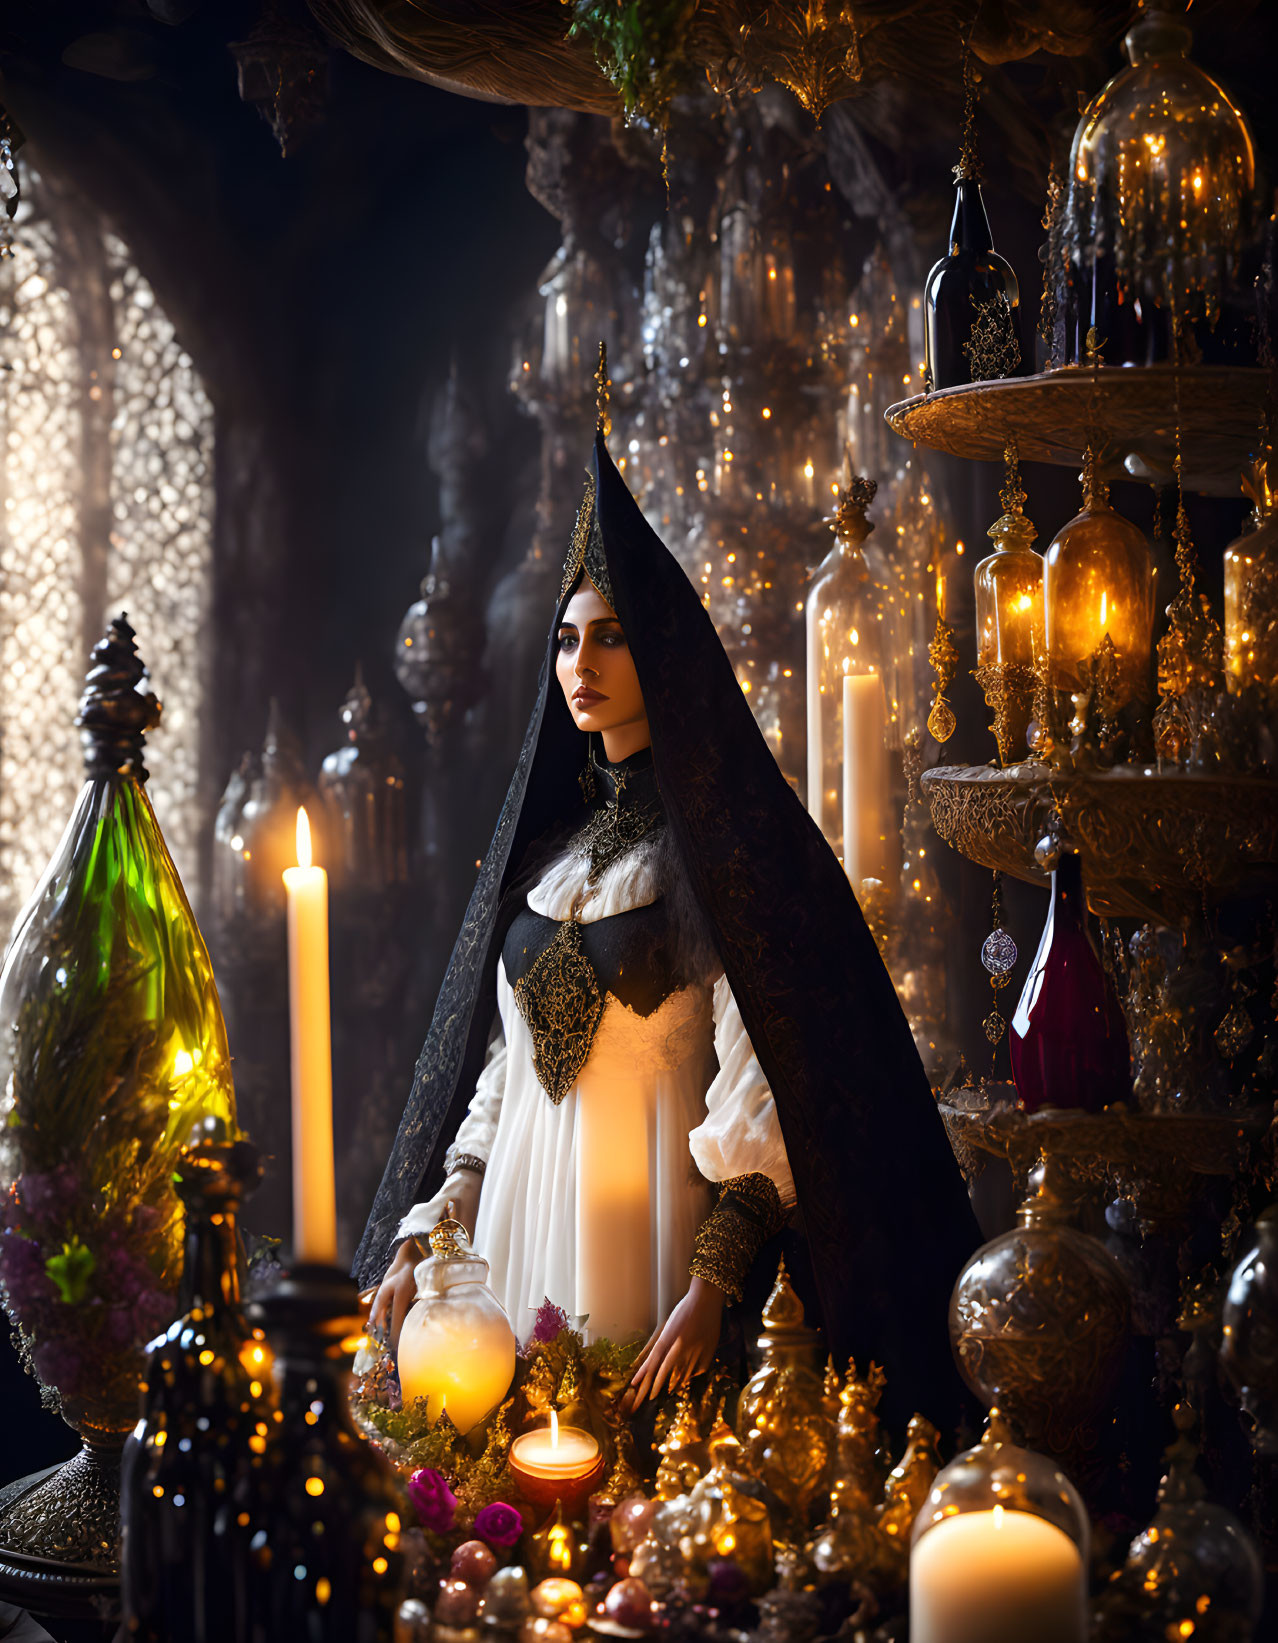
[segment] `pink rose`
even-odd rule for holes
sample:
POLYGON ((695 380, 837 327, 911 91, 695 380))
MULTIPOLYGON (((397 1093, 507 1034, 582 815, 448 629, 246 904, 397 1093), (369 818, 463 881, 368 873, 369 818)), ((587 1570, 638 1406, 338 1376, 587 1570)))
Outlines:
POLYGON ((444 1474, 435 1468, 420 1468, 411 1475, 408 1485, 408 1493, 423 1528, 434 1533, 447 1533, 453 1526, 457 1502, 444 1474))
POLYGON ((489 1545, 505 1549, 514 1545, 523 1533, 523 1523, 521 1515, 514 1507, 499 1501, 486 1506, 477 1514, 474 1525, 475 1534, 489 1545))

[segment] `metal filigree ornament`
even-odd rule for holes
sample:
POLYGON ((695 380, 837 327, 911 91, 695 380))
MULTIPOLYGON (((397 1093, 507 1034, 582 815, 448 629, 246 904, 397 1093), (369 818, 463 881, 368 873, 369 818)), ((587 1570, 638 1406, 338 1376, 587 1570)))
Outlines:
POLYGON ((998 1006, 999 994, 1010 982, 1012 970, 1017 960, 1017 948, 1013 939, 1003 926, 1002 889, 1002 873, 995 871, 993 878, 991 909, 991 931, 981 947, 981 962, 989 975, 993 996, 993 1003, 989 1014, 981 1023, 989 1043, 996 1049, 1006 1030, 1007 1023, 998 1006))
POLYGON ((533 1039, 533 1063, 539 1082, 553 1105, 558 1106, 573 1087, 588 1057, 606 1005, 592 964, 581 949, 581 926, 575 916, 561 922, 555 936, 514 988, 514 998, 533 1039))
POLYGON ((946 699, 946 693, 952 683, 958 666, 959 656, 954 640, 954 631, 938 608, 935 632, 929 646, 929 661, 936 677, 935 695, 927 720, 928 731, 938 743, 945 743, 954 732, 957 722, 952 708, 946 699))
POLYGON ((1012 309, 1005 295, 1000 292, 976 304, 971 333, 962 350, 968 362, 972 381, 977 382, 1002 379, 1011 376, 1019 369, 1022 357, 1012 309))

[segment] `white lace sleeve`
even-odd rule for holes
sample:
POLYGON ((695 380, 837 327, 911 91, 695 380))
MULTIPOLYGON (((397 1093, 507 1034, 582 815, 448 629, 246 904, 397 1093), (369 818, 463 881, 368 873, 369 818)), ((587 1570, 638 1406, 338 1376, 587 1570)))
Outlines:
POLYGON ((715 1049, 720 1068, 706 1094, 707 1118, 689 1134, 689 1147, 698 1169, 710 1182, 721 1183, 752 1174, 764 1174, 772 1180, 784 1209, 794 1205, 795 1190, 771 1090, 757 1060, 726 977, 721 975, 713 989, 715 1049))
MULTIPOLYGON (((506 1083, 507 1048, 499 1019, 490 1037, 485 1063, 477 1082, 475 1093, 447 1156, 449 1160, 467 1156, 487 1164, 496 1133, 506 1083)), ((430 1200, 413 1206, 400 1222, 397 1237, 402 1239, 411 1235, 425 1235, 436 1225, 455 1189, 456 1172, 450 1171, 439 1192, 430 1200)))

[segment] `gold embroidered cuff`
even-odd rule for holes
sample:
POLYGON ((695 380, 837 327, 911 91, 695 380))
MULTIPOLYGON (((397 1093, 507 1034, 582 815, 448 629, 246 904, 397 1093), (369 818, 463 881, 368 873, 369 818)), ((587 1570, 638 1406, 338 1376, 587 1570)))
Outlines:
POLYGON ((733 1301, 740 1301, 745 1278, 759 1249, 784 1223, 786 1219, 775 1184, 766 1174, 754 1173, 723 1182, 717 1205, 698 1230, 694 1243, 694 1255, 689 1269, 691 1277, 700 1277, 723 1290, 733 1301))

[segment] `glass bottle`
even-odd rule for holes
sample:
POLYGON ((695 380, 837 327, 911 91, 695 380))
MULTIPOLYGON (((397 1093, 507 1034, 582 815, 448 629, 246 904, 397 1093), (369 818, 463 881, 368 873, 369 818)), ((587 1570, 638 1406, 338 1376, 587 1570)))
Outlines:
POLYGON ((1093 675, 1107 696, 1106 709, 1111 713, 1149 697, 1154 605, 1152 553, 1144 532, 1109 507, 1108 488, 1100 478, 1091 448, 1085 454, 1082 478, 1084 509, 1057 532, 1044 557, 1044 601, 1047 662, 1052 687, 1075 692, 1088 687, 1093 675))
MULTIPOLYGON (((88 1447, 72 1464, 105 1473, 136 1423, 145 1344, 173 1318, 181 1269, 181 1230, 172 1172, 195 1123, 210 1115, 233 1127, 235 1104, 225 1032, 209 957, 145 792, 144 739, 160 713, 127 621, 120 617, 96 646, 78 716, 87 776, 62 841, 17 923, 0 978, 0 1269, 6 1307, 32 1368, 88 1447)), ((37 1487, 53 1501, 46 1517, 55 1543, 113 1564, 118 1522, 115 1477, 75 1492, 56 1475, 37 1487), (66 1511, 69 1499, 97 1522, 66 1511)), ((34 1521, 39 1504, 34 1490, 23 1503, 34 1521)))
POLYGON ((929 273, 924 288, 925 351, 928 386, 932 390, 1018 374, 1021 368, 1019 285, 1010 264, 995 251, 974 162, 965 158, 956 169, 957 191, 947 254, 937 261, 929 273))
POLYGON ((1088 930, 1080 855, 1062 850, 1052 874, 1051 905, 1040 943, 1010 1025, 1009 1044, 1014 1084, 1025 1110, 1032 1112, 1044 1107, 1079 1108, 1096 1112, 1114 1101, 1131 1099, 1130 1052, 1123 1013, 1088 930))
POLYGON ((121 1592, 126 1636, 156 1643, 179 1637, 197 1643, 248 1637, 251 1541, 258 1527, 254 1507, 272 1413, 268 1348, 248 1327, 240 1303, 239 1207, 260 1179, 260 1156, 251 1144, 214 1135, 200 1140, 180 1157, 176 1186, 186 1212, 185 1257, 180 1315, 149 1348, 142 1417, 124 1449, 121 1492, 122 1560, 121 1592))
POLYGON ((876 576, 864 546, 874 527, 865 516, 876 489, 875 481, 856 477, 841 494, 834 522, 835 545, 814 572, 806 604, 806 682, 808 754, 808 809, 854 881, 887 878, 890 834, 895 826, 890 807, 888 744, 891 728, 883 671, 883 639, 889 596, 882 577, 876 576), (845 841, 845 823, 850 817, 856 826, 845 841))
POLYGON ((1020 480, 1014 446, 1005 451, 1007 477, 1001 496, 1004 513, 988 530, 996 551, 978 563, 974 574, 977 639, 977 678, 995 715, 994 728, 1002 764, 1006 765, 1024 757, 1038 659, 1043 652, 1043 558, 1032 546, 1038 532, 1023 512, 1026 495, 1020 480))
POLYGON ((299 1263, 255 1307, 273 1354, 278 1409, 267 1447, 268 1462, 257 1495, 261 1527, 254 1537, 253 1639, 306 1639, 306 1643, 393 1643, 396 1610, 403 1591, 404 1557, 400 1542, 405 1508, 400 1482, 390 1461, 359 1434, 350 1413, 346 1381, 363 1324, 354 1283, 337 1268, 299 1263))
POLYGON ((1272 478, 1272 457, 1268 452, 1255 463, 1246 486, 1255 503, 1251 529, 1229 544, 1224 553, 1224 639, 1227 686, 1231 693, 1241 693, 1254 686, 1267 698, 1278 690, 1278 504, 1272 478))

